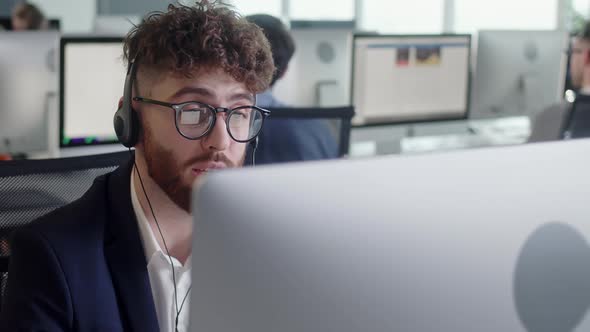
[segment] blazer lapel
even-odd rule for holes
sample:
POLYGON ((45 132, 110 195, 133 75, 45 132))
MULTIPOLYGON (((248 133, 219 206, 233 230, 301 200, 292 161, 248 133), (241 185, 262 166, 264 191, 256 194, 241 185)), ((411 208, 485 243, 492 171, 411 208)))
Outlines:
POLYGON ((133 158, 127 165, 122 166, 109 177, 108 190, 108 197, 110 210, 105 228, 105 256, 110 270, 113 283, 117 293, 122 318, 130 331, 150 331, 157 332, 159 328, 148 275, 146 259, 140 237, 136 219, 131 203, 130 190, 130 176, 133 163, 133 158))

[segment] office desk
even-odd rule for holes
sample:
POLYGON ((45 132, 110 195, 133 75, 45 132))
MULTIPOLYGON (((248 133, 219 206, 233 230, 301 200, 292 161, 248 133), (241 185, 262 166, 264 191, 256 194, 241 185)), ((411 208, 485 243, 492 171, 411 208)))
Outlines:
POLYGON ((378 155, 416 153, 432 152, 491 146, 512 145, 525 143, 530 133, 530 119, 524 116, 506 118, 454 121, 434 123, 424 123, 409 125, 399 125, 383 127, 373 127, 353 128, 351 135, 350 157, 354 158, 378 155))

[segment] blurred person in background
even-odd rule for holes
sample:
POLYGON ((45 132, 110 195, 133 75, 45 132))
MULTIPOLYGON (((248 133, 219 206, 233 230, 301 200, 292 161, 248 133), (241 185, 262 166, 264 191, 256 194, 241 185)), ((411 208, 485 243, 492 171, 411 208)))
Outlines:
POLYGON ((34 5, 26 2, 20 2, 22 3, 17 3, 13 9, 11 17, 12 25, 12 29, 15 31, 34 30, 47 29, 48 23, 40 9, 34 5))
MULTIPOLYGON (((271 114, 260 135, 260 140, 256 154, 256 164, 265 164, 338 158, 339 153, 337 144, 330 127, 324 120, 312 119, 273 119, 271 114)), ((257 95, 256 103, 258 107, 269 108, 284 108, 289 107, 276 98, 273 94, 272 89, 276 83, 286 74, 290 61, 294 54, 296 46, 294 40, 286 26, 282 23, 280 19, 266 14, 247 15, 247 20, 259 26, 263 31, 270 43, 274 62, 276 68, 269 89, 257 95)))
MULTIPOLYGON (((565 51, 569 57, 569 66, 568 71, 571 82, 571 86, 575 89, 578 98, 586 96, 590 98, 590 22, 586 22, 582 30, 573 36, 569 48, 565 51)), ((537 115, 532 121, 531 134, 528 141, 529 143, 558 140, 562 139, 563 133, 570 124, 572 104, 568 102, 562 102, 562 103, 550 106, 537 115)))

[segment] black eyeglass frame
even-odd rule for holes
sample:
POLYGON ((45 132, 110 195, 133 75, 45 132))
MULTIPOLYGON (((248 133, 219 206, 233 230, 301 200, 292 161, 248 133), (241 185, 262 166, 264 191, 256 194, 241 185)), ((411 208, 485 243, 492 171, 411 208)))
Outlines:
POLYGON ((170 103, 151 99, 142 97, 134 97, 133 100, 139 102, 162 106, 170 108, 175 111, 175 115, 174 120, 177 131, 181 136, 189 140, 198 140, 208 135, 215 126, 217 119, 217 113, 226 113, 227 115, 225 120, 226 124, 226 129, 230 137, 235 141, 241 143, 246 143, 255 139, 260 133, 263 127, 266 117, 270 115, 271 111, 259 107, 254 105, 246 105, 237 107, 232 109, 224 107, 216 107, 197 101, 190 101, 177 104, 170 103), (213 113, 213 120, 203 134, 197 137, 190 137, 184 134, 179 128, 178 123, 179 112, 188 104, 198 104, 207 108, 213 113), (239 140, 234 137, 230 131, 229 120, 233 112, 238 111, 242 109, 254 109, 262 113, 262 122, 260 127, 256 133, 250 138, 246 140, 239 140))
POLYGON ((572 56, 573 54, 577 54, 582 53, 588 50, 589 49, 583 48, 569 47, 563 50, 566 55, 568 56, 572 56))

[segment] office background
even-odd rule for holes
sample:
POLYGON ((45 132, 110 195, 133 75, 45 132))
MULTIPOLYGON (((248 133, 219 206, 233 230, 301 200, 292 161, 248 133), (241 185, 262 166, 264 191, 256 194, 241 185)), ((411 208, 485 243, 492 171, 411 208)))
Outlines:
MULTIPOLYGON (((565 64, 566 33, 578 30, 590 15, 590 0, 498 0, 493 2, 478 0, 419 0, 413 1, 389 0, 226 0, 242 14, 266 13, 279 17, 289 26, 296 40, 297 50, 285 77, 274 87, 275 94, 288 105, 301 107, 356 106, 357 114, 365 112, 352 97, 351 81, 357 83, 363 81, 352 77, 353 67, 361 61, 352 61, 353 46, 350 41, 352 33, 391 34, 409 36, 417 34, 442 38, 440 34, 471 34, 470 58, 462 62, 463 69, 459 72, 468 71, 466 108, 452 110, 465 116, 455 121, 439 121, 441 117, 432 117, 425 121, 382 124, 378 126, 355 126, 350 132, 350 157, 359 157, 397 153, 425 152, 487 146, 525 143, 531 132, 531 120, 544 108, 563 99, 563 90, 555 88, 565 80, 565 64), (509 98, 501 95, 503 86, 515 85, 528 80, 526 90, 537 94, 528 95, 513 87, 509 98), (329 50, 334 53, 335 62, 324 61, 318 52, 325 41, 330 41, 329 50), (535 61, 523 62, 522 56, 531 46, 540 56, 535 61), (509 30, 511 35, 499 38, 497 34, 478 33, 486 30, 509 30), (544 103, 522 111, 516 104, 531 101, 544 103), (476 52, 481 45, 503 53, 484 52, 481 56, 476 52), (325 22, 345 23, 337 32, 325 22), (483 91, 493 105, 477 100, 483 91), (316 25, 307 30, 296 23, 312 22, 316 25), (547 76, 538 75, 530 80, 527 71, 535 71, 547 76), (532 42, 521 37, 529 31, 541 32, 529 35, 532 42), (503 108, 508 111, 493 113, 488 109, 503 108), (552 94, 550 101, 538 98, 552 94), (506 64, 517 66, 517 70, 510 69, 506 64), (499 75, 505 80, 501 82, 494 79, 499 75), (544 38, 544 32, 552 35, 544 38), (485 71, 496 75, 484 75, 485 71)), ((74 2, 65 0, 32 0, 33 4, 38 5, 48 18, 59 20, 62 36, 105 34, 122 36, 130 26, 128 21, 136 22, 149 11, 164 10, 169 1, 157 0, 79 0, 74 2)), ((30 157, 39 158, 79 154, 77 150, 57 149, 59 122, 56 98, 53 99, 49 111, 48 137, 49 147, 42 151, 31 151, 30 157)), ((0 16, 9 16, 16 0, 0 2, 0 16)), ((429 98, 428 91, 418 89, 416 93, 420 99, 425 91, 429 98)), ((0 153, 10 151, 8 144, 3 144, 0 153)), ((195 0, 178 0, 184 4, 192 4, 195 0)), ((110 149, 121 149, 120 145, 112 143, 110 149)), ((103 150, 94 149, 83 152, 98 153, 103 150)), ((110 122, 110 113, 104 118, 110 122)))
MULTIPOLYGON (((233 4, 244 15, 262 12, 281 17, 286 20, 356 20, 357 29, 377 31, 381 33, 409 33, 474 32, 480 29, 571 29, 580 24, 580 20, 587 17, 590 11, 590 0, 498 0, 494 1, 474 0, 417 0, 413 1, 397 0, 324 0, 320 1, 306 0, 233 0, 225 2, 233 4)), ((30 2, 37 5, 50 17, 61 19, 63 32, 90 32, 95 18, 101 15, 142 15, 149 11, 164 9, 168 2, 160 0, 78 0, 73 2, 66 0, 35 0, 30 2)), ((8 15, 16 0, 8 0, 0 2, 0 15, 8 15)), ((183 0, 179 2, 190 4, 192 0, 183 0)))

